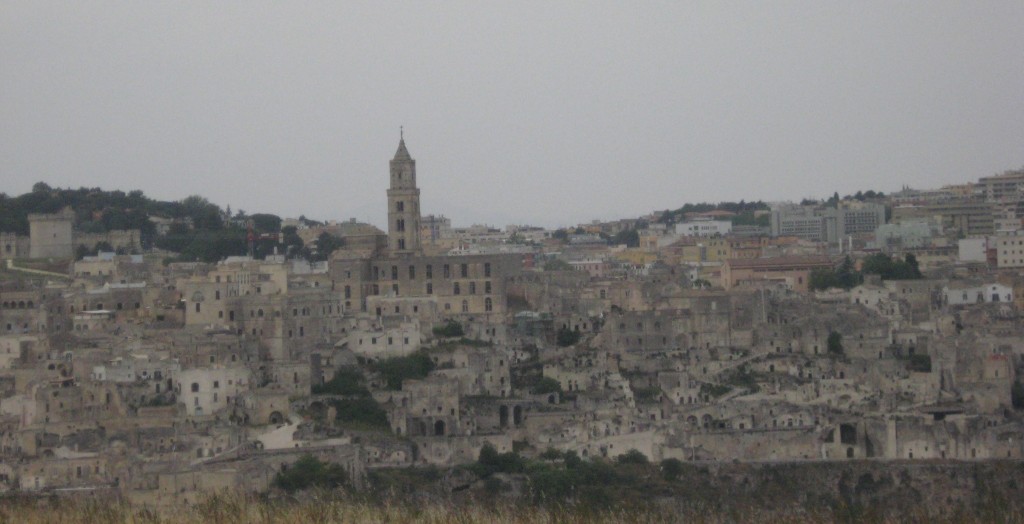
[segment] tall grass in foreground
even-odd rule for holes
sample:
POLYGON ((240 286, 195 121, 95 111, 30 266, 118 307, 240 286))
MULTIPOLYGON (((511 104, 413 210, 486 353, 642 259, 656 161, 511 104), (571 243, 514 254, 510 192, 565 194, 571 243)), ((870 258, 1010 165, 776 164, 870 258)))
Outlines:
POLYGON ((923 508, 890 508, 887 514, 878 509, 840 507, 829 510, 805 511, 799 508, 788 511, 739 506, 724 510, 698 506, 675 508, 589 510, 581 507, 542 507, 512 503, 484 504, 452 504, 440 502, 417 503, 397 501, 374 503, 326 492, 307 493, 299 499, 271 500, 238 494, 215 494, 196 506, 160 510, 135 506, 117 499, 92 498, 32 499, 9 499, 0 506, 0 524, 15 523, 33 524, 42 523, 76 524, 95 523, 156 524, 200 523, 223 524, 247 523, 262 524, 351 523, 390 524, 417 523, 440 524, 488 524, 492 523, 545 524, 609 523, 622 524, 689 522, 710 524, 740 522, 815 523, 820 522, 876 523, 935 522, 1024 522, 1024 513, 1017 507, 989 508, 996 511, 957 511, 940 515, 931 514, 923 508))

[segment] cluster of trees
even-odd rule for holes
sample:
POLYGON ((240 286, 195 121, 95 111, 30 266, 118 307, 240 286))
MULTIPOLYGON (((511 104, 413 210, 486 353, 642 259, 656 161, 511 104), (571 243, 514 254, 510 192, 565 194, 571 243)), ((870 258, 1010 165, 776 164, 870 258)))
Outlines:
MULTIPOLYGON (((262 258, 275 252, 305 258, 311 261, 325 260, 334 251, 344 245, 343 239, 326 234, 321 235, 313 246, 304 246, 294 227, 281 229, 282 220, 280 216, 264 213, 246 214, 242 209, 232 216, 230 208, 222 209, 202 196, 194 195, 178 201, 160 201, 149 198, 141 191, 106 191, 100 188, 61 189, 39 182, 34 185, 31 192, 15 197, 0 193, 0 231, 29 235, 28 215, 32 213, 55 213, 66 207, 74 208, 76 228, 84 233, 102 233, 115 230, 139 229, 142 248, 147 249, 154 247, 180 254, 168 260, 215 262, 229 256, 240 256, 248 253, 247 222, 252 221, 254 235, 254 257, 262 258), (165 235, 158 235, 150 216, 178 220, 165 235)), ((87 246, 75 253, 79 257, 96 252, 96 246, 87 246)), ((315 221, 300 217, 308 225, 322 225, 315 221)))
MULTIPOLYGON (((864 191, 859 191, 852 195, 847 195, 841 198, 837 192, 824 201, 824 206, 836 208, 841 200, 851 200, 864 201, 881 199, 885 197, 884 192, 872 190, 864 191)), ((823 203, 819 200, 805 198, 801 200, 800 205, 817 205, 823 203)))
POLYGON ((638 229, 626 229, 619 232, 607 239, 610 245, 622 245, 624 244, 628 247, 632 248, 639 247, 639 234, 638 229))
POLYGON ((563 260, 555 258, 546 261, 543 267, 544 271, 564 271, 573 270, 573 268, 570 264, 563 260))
POLYGON ((460 322, 449 320, 446 324, 434 327, 432 331, 435 336, 449 338, 461 337, 465 335, 465 333, 460 322))
POLYGON ((370 395, 338 399, 332 399, 330 403, 336 412, 335 420, 343 425, 360 429, 390 429, 386 412, 370 395))
POLYGON ((753 211, 748 211, 736 215, 732 217, 731 221, 734 226, 747 226, 770 227, 770 214, 763 214, 757 217, 753 211))
POLYGON ((811 272, 809 279, 809 287, 813 290, 822 290, 832 288, 850 289, 858 285, 863 281, 863 277, 861 273, 855 270, 852 259, 847 255, 838 267, 830 269, 816 269, 811 272))
POLYGON ((311 387, 312 394, 350 395, 354 396, 363 395, 370 395, 364 384, 365 380, 363 373, 357 368, 352 366, 342 366, 336 370, 334 377, 330 380, 322 384, 316 384, 311 387))
POLYGON ((347 398, 333 399, 329 402, 335 409, 336 413, 335 420, 347 426, 356 426, 360 428, 389 428, 386 411, 374 400, 365 385, 365 377, 359 368, 351 366, 343 366, 338 369, 332 379, 321 385, 313 385, 312 394, 327 394, 344 396, 347 398))
POLYGON ((424 379, 435 366, 433 361, 425 351, 421 350, 408 356, 388 358, 377 362, 369 362, 369 368, 373 371, 379 373, 384 380, 388 389, 395 390, 400 390, 403 381, 407 379, 424 379))
POLYGON ((16 196, 9 196, 0 192, 0 231, 13 232, 22 235, 29 235, 28 215, 34 213, 55 213, 70 205, 75 210, 77 223, 80 230, 91 233, 101 233, 112 230, 140 229, 143 247, 149 247, 155 235, 155 225, 148 219, 149 215, 174 216, 185 212, 180 203, 160 202, 148 198, 140 191, 104 191, 99 188, 60 189, 51 187, 43 182, 34 184, 31 192, 16 196))
MULTIPOLYGON (((618 232, 614 235, 610 235, 603 233, 599 233, 599 236, 610 245, 627 245, 627 247, 639 247, 639 230, 646 228, 647 224, 640 220, 634 228, 625 229, 618 232)), ((552 233, 552 238, 560 240, 567 243, 570 235, 578 235, 586 232, 581 226, 574 229, 559 229, 552 233)))
POLYGON ((809 285, 812 290, 822 290, 830 288, 836 288, 849 289, 862 283, 864 275, 871 274, 879 275, 882 280, 910 280, 924 278, 914 254, 907 254, 902 261, 883 253, 876 253, 863 259, 860 271, 857 271, 851 258, 848 255, 838 267, 830 269, 817 269, 812 272, 809 279, 809 285))
POLYGON ((883 280, 901 280, 920 279, 924 277, 920 271, 918 262, 913 254, 907 254, 902 261, 893 258, 883 253, 878 253, 865 258, 863 262, 861 271, 865 274, 875 274, 880 275, 883 280))
POLYGON ((177 227, 167 234, 156 238, 155 246, 161 249, 174 252, 180 255, 173 260, 185 261, 215 262, 229 256, 244 256, 248 251, 247 232, 240 228, 216 229, 188 229, 184 227, 177 227))
MULTIPOLYGON (((683 220, 688 213, 703 213, 711 211, 728 211, 747 218, 740 219, 739 225, 747 225, 744 221, 749 220, 753 220, 754 212, 761 210, 768 210, 770 206, 762 201, 748 202, 742 200, 738 202, 721 202, 716 204, 708 203, 688 203, 675 210, 665 210, 659 218, 658 222, 666 224, 674 224, 683 220)), ((735 220, 733 224, 738 224, 735 220)))

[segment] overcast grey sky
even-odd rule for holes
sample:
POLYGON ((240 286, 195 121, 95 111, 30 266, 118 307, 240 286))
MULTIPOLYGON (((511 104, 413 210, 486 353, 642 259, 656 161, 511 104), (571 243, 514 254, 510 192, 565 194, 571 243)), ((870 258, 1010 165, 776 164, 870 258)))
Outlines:
POLYGON ((554 226, 637 215, 694 201, 798 199, 870 189, 890 191, 904 185, 933 188, 1024 166, 1024 3, 1019 1, 598 2, 594 1, 438 2, 15 2, 0 0, 0 191, 19 195, 39 180, 57 186, 141 189, 154 198, 177 200, 196 193, 233 208, 323 219, 358 218, 384 225, 388 161, 395 152, 400 124, 417 165, 424 213, 445 213, 456 225, 526 223, 554 226))

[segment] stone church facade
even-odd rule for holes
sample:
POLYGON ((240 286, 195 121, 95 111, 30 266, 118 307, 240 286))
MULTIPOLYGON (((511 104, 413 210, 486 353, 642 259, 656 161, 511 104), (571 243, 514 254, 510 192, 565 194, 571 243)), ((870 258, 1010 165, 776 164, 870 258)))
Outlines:
POLYGON ((394 158, 390 162, 390 187, 387 192, 388 208, 388 227, 387 248, 360 254, 345 250, 336 251, 330 263, 331 278, 336 290, 341 292, 346 310, 382 315, 418 315, 421 309, 434 308, 443 317, 472 316, 502 316, 507 310, 506 278, 520 271, 523 264, 519 255, 489 255, 427 256, 423 254, 420 233, 420 192, 416 184, 416 166, 402 138, 394 158))

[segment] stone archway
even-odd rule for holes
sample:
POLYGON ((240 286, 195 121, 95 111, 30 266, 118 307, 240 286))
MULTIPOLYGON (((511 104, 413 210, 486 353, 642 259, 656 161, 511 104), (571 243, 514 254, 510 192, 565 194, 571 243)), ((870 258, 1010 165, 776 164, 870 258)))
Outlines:
POLYGON ((275 411, 270 414, 269 419, 270 424, 274 424, 275 425, 280 424, 284 422, 284 417, 282 413, 278 411, 275 411))

